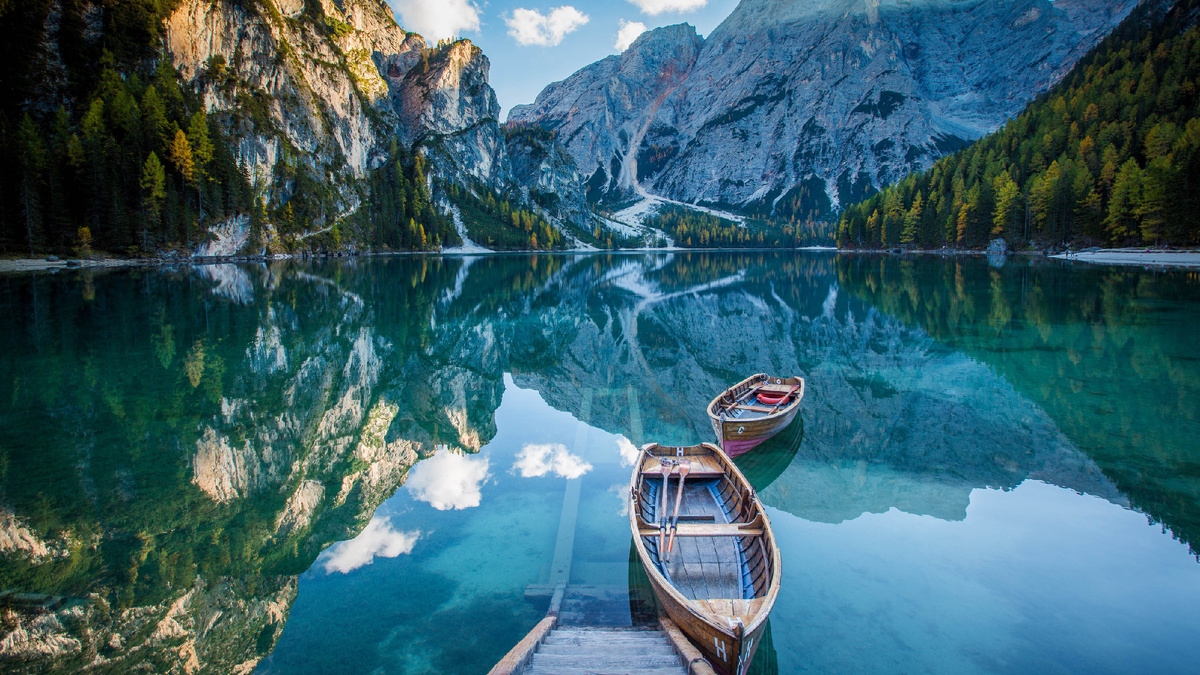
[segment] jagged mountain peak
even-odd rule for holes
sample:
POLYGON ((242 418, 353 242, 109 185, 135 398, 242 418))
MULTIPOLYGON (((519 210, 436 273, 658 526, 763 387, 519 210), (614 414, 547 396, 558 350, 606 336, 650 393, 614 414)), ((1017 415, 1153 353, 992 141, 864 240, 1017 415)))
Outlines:
POLYGON ((745 0, 706 39, 694 38, 695 56, 668 37, 686 30, 677 25, 643 35, 623 56, 606 58, 543 90, 533 105, 513 108, 509 119, 554 130, 597 190, 605 190, 617 200, 644 191, 683 201, 802 219, 826 217, 841 204, 889 183, 996 128, 1052 84, 1136 5, 1136 0, 919 0, 823 0, 816 2, 745 0), (663 64, 656 71, 635 67, 638 62, 663 64))

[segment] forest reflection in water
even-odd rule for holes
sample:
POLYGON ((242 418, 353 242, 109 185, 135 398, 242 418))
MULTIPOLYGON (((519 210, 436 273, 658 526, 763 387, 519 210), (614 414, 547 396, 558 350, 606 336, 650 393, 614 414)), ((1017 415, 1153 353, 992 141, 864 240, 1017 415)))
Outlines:
POLYGON ((1 658, 12 668, 175 667, 190 660, 213 671, 255 667, 275 673, 334 668, 396 672, 478 672, 504 653, 539 617, 522 590, 542 578, 553 551, 564 485, 581 484, 573 582, 628 584, 628 532, 622 511, 629 453, 648 439, 673 444, 710 439, 703 405, 726 385, 752 372, 797 373, 810 380, 803 413, 786 437, 739 460, 773 514, 785 551, 785 590, 772 627, 779 669, 1012 671, 1028 667, 1111 669, 1141 661, 1170 671, 1196 653, 1170 639, 1196 629, 1197 566, 1183 543, 1196 542, 1200 480, 1196 430, 1200 281, 1186 274, 1069 266, 1047 261, 919 258, 770 252, 588 256, 420 257, 5 277, 2 283, 0 440, 0 588, 59 597, 10 599, 1 658), (1131 596, 1157 611, 1157 638, 1147 634, 1131 596), (1088 600, 1084 582, 1113 590, 1108 604, 1088 600), (1095 536, 1042 538, 1067 523, 1095 536), (977 563, 1001 560, 1036 584, 1014 585, 1018 573, 977 563))

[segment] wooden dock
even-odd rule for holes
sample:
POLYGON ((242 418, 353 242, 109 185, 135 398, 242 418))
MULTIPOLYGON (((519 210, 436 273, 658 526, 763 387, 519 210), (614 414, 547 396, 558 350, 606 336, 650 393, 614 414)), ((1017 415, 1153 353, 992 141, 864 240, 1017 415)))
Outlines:
MULTIPOLYGON (((530 585, 526 590, 526 599, 543 602, 549 597, 548 614, 490 671, 489 675, 612 675, 636 673, 647 675, 716 675, 700 653, 667 617, 635 616, 630 607, 629 586, 570 584, 580 497, 581 479, 567 480, 553 558, 543 583, 530 585)), ((641 421, 635 390, 631 387, 624 391, 583 389, 579 424, 574 448, 584 458, 593 396, 597 393, 608 396, 623 395, 627 397, 635 443, 641 443, 641 421)))
POLYGON ((552 600, 551 612, 490 671, 488 675, 622 675, 627 674, 656 675, 715 675, 715 671, 697 650, 668 618, 661 616, 658 627, 586 626, 560 625, 556 614, 557 608, 552 600))

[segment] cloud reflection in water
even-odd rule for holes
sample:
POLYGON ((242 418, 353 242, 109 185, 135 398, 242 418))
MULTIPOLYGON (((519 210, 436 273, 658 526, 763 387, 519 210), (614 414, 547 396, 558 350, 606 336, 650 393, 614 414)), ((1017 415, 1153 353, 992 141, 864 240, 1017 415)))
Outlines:
POLYGON ((639 457, 640 451, 633 443, 623 436, 618 436, 617 439, 618 450, 622 467, 632 467, 639 457))
POLYGON ((387 518, 376 515, 358 536, 351 540, 339 542, 322 554, 324 571, 329 574, 336 572, 346 573, 372 563, 376 557, 391 558, 410 553, 421 535, 421 531, 402 532, 395 530, 387 518))
POLYGON ((558 476, 570 479, 578 478, 591 470, 593 466, 581 458, 568 452, 564 444, 526 444, 518 454, 513 468, 519 471, 522 477, 537 477, 552 473, 558 476))
POLYGON ((449 450, 441 450, 429 459, 417 463, 412 470, 406 483, 406 487, 414 499, 426 502, 438 510, 459 510, 479 506, 481 499, 481 485, 488 478, 489 459, 485 456, 472 457, 449 450))

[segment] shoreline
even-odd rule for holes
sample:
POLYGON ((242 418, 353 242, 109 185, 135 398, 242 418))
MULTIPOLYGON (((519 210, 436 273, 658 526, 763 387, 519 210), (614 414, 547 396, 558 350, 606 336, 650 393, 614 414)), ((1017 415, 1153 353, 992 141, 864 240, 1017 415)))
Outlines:
POLYGON ((1200 250, 1170 250, 1135 248, 1121 248, 1119 249, 1098 249, 1056 254, 1047 257, 1054 259, 1091 264, 1106 264, 1132 266, 1193 269, 1200 268, 1200 250))
MULTIPOLYGON (((115 269, 129 267, 230 264, 330 258, 360 258, 382 256, 432 255, 458 257, 477 257, 497 255, 519 255, 536 254, 559 255, 673 253, 686 252, 798 251, 831 253, 890 254, 887 250, 843 249, 832 247, 810 246, 791 248, 649 248, 607 250, 597 249, 573 249, 550 251, 522 250, 481 250, 340 252, 335 254, 275 254, 263 256, 242 255, 210 257, 140 258, 110 258, 51 260, 47 257, 29 258, 0 258, 0 274, 51 271, 63 269, 115 269)), ((1105 264, 1162 268, 1200 269, 1200 249, 1184 250, 1170 250, 1135 248, 1093 249, 1084 251, 1044 255, 1049 259, 1090 264, 1105 264)), ((903 254, 950 256, 966 255, 977 256, 990 254, 985 250, 905 250, 903 254)), ((1036 252, 1016 251, 1007 255, 1041 255, 1036 252)))

